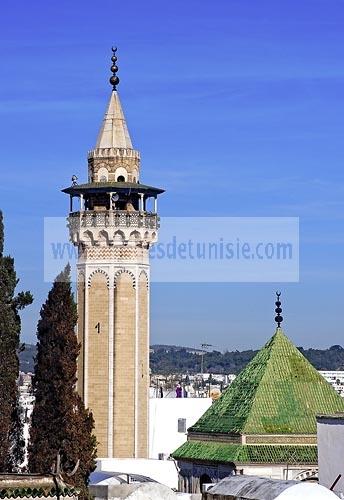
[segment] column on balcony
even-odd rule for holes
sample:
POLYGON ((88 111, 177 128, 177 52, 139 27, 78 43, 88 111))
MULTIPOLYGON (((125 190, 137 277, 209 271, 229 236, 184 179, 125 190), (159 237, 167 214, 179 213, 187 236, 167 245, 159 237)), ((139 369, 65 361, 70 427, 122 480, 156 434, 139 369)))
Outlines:
POLYGON ((109 222, 109 226, 112 227, 114 224, 114 214, 113 210, 117 207, 115 205, 115 201, 113 201, 113 198, 114 192, 110 192, 109 195, 110 200, 109 201, 109 207, 110 209, 108 213, 109 213, 108 222, 109 222))
POLYGON ((144 195, 143 193, 139 193, 140 198, 139 199, 139 210, 140 212, 144 211, 144 195))

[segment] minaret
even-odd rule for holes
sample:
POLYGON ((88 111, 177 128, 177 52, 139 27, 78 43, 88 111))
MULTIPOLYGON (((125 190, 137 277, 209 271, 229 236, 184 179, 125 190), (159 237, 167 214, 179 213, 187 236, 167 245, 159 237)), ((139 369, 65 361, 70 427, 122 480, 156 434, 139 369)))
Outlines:
POLYGON ((95 148, 88 153, 88 184, 78 184, 75 175, 72 180, 72 186, 62 191, 70 195, 70 212, 68 220, 71 241, 78 247, 78 262, 77 266, 78 334, 81 350, 78 362, 78 390, 87 406, 92 410, 95 420, 95 431, 98 442, 98 457, 148 457, 149 327, 149 248, 157 239, 159 220, 157 213, 157 197, 163 190, 139 183, 141 154, 133 148, 117 90, 118 82, 116 49, 112 49, 111 84, 113 88, 95 148), (73 211, 73 198, 79 198, 79 210, 73 211))

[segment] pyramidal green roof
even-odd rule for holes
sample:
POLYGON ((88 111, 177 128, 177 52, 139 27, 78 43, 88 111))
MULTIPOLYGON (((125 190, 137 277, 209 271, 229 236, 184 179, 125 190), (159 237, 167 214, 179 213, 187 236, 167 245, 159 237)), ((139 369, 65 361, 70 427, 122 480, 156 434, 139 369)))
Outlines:
POLYGON ((281 328, 277 328, 275 334, 257 354, 223 394, 189 430, 190 434, 194 432, 209 433, 262 434, 316 434, 316 413, 333 413, 339 411, 344 412, 344 401, 324 378, 317 371, 284 334, 281 328))

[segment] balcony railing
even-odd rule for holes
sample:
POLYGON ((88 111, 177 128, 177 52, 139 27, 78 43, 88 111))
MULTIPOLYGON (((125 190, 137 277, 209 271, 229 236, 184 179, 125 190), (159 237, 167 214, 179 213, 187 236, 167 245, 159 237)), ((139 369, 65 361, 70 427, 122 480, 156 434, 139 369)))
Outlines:
POLYGON ((90 227, 131 227, 136 228, 159 229, 159 218, 157 214, 146 212, 134 212, 117 210, 97 211, 85 210, 87 211, 75 212, 69 214, 69 225, 71 230, 76 230, 81 227, 85 228, 90 227))

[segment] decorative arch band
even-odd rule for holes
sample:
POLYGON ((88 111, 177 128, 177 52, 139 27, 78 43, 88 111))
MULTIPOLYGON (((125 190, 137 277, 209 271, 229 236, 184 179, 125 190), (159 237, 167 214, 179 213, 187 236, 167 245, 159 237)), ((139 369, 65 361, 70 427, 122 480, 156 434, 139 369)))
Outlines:
POLYGON ((79 271, 77 275, 77 281, 78 283, 82 283, 85 282, 85 275, 84 271, 79 271))
POLYGON ((147 291, 149 288, 149 279, 146 271, 145 270, 141 270, 139 277, 139 281, 141 281, 141 276, 145 279, 147 291))
POLYGON ((115 273, 114 280, 114 287, 116 288, 117 285, 117 281, 120 275, 124 273, 128 274, 130 276, 132 280, 133 288, 136 288, 136 281, 135 276, 130 270, 126 269, 121 269, 115 273))
POLYGON ((91 286, 93 277, 97 274, 101 274, 101 275, 105 276, 106 280, 107 287, 109 288, 109 277, 108 275, 104 270, 100 269, 96 269, 89 275, 87 285, 88 283, 88 288, 92 287, 91 286))

